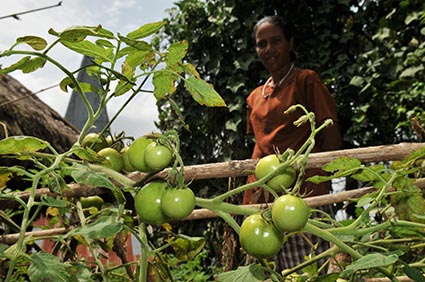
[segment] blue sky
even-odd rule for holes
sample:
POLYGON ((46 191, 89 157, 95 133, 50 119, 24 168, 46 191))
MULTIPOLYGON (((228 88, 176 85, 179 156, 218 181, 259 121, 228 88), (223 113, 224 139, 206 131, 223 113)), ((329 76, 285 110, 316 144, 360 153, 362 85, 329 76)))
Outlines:
MULTIPOLYGON (((144 24, 161 20, 167 16, 166 9, 174 7, 172 0, 128 0, 63 0, 61 6, 21 15, 19 20, 11 18, 0 19, 0 50, 4 50, 12 45, 17 37, 28 35, 35 35, 50 39, 47 32, 50 28, 59 31, 71 26, 87 25, 91 26, 100 24, 105 28, 113 32, 125 34, 144 24)), ((140 136, 156 129, 153 123, 157 116, 155 100, 151 94, 144 94, 138 96, 126 109, 112 127, 112 131, 118 133, 124 130, 128 136, 140 136)), ((55 85, 63 78, 63 74, 51 66, 46 66, 45 68, 30 74, 23 74, 19 71, 12 73, 13 77, 33 92, 55 85)), ((0 17, 30 10, 58 4, 59 0, 15 0, 13 1, 2 1, 0 13, 0 17)), ((58 87, 38 94, 38 97, 64 117, 71 93, 64 93, 58 87)), ((69 69, 76 69, 80 66, 82 58, 77 54, 68 51, 64 48, 57 48, 52 54, 69 69)), ((117 99, 108 106, 108 113, 110 117, 117 111, 124 100, 117 99)), ((0 65, 6 66, 17 60, 9 58, 0 58, 0 65)))

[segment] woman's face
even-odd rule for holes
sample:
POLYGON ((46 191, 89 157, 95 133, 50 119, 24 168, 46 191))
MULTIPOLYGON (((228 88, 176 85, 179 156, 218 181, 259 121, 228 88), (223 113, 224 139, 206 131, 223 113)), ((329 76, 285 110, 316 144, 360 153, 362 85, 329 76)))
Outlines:
POLYGON ((283 66, 291 64, 290 53, 293 46, 293 40, 288 41, 285 36, 282 29, 278 26, 265 22, 258 27, 255 34, 256 47, 256 51, 261 61, 265 67, 270 73, 281 72, 285 69, 283 66))

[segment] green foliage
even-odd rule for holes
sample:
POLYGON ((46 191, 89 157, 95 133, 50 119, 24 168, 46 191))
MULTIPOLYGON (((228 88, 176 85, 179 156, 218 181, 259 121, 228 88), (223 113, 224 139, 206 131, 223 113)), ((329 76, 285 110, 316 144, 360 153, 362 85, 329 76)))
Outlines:
MULTIPOLYGON (((422 81, 425 73, 425 46, 424 3, 420 1, 294 1, 263 1, 181 0, 176 2, 176 8, 169 9, 168 23, 163 30, 162 37, 174 43, 186 38, 191 43, 188 49, 187 57, 196 67, 201 77, 213 84, 228 105, 227 109, 204 109, 188 100, 184 88, 178 87, 173 97, 182 111, 191 133, 181 133, 183 155, 186 161, 197 163, 249 158, 253 142, 250 136, 246 136, 246 97, 252 89, 267 78, 268 74, 259 62, 255 53, 252 35, 252 29, 257 20, 266 15, 277 13, 293 24, 296 46, 297 66, 315 69, 319 72, 336 99, 341 127, 347 147, 397 143, 404 141, 415 141, 419 138, 412 129, 411 119, 415 117, 424 122, 425 85, 422 81)), ((180 128, 180 120, 173 115, 171 106, 160 102, 158 106, 161 112, 158 126, 163 129, 180 128)))

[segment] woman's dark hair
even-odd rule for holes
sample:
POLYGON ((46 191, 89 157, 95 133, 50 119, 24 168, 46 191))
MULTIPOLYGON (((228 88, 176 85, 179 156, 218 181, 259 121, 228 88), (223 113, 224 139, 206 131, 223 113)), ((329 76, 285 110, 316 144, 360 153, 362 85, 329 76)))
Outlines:
MULTIPOLYGON (((283 21, 283 20, 284 19, 277 15, 272 15, 274 16, 266 16, 259 20, 255 25, 253 29, 253 35, 254 41, 256 38, 256 33, 260 25, 267 23, 278 27, 282 30, 285 37, 288 42, 290 41, 293 36, 293 33, 290 24, 283 21)), ((295 61, 296 57, 295 51, 291 50, 290 54, 291 58, 291 61, 295 61)))
POLYGON ((268 23, 272 25, 277 26, 282 30, 284 34, 286 39, 289 41, 293 36, 293 34, 289 24, 284 22, 282 18, 281 17, 277 15, 272 15, 274 16, 268 16, 264 17, 258 21, 254 27, 253 32, 253 37, 255 40, 257 30, 259 26, 265 23, 268 23))

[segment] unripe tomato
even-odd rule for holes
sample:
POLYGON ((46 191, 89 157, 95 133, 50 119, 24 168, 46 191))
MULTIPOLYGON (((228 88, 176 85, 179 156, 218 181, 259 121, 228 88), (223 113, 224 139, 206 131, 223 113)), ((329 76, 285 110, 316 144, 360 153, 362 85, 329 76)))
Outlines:
POLYGON ((129 173, 130 172, 136 171, 136 169, 132 166, 130 162, 129 157, 128 151, 129 147, 125 147, 121 149, 121 151, 123 162, 123 169, 124 171, 129 173))
POLYGON ((272 219, 274 223, 279 230, 283 232, 292 232, 301 230, 305 225, 310 215, 310 209, 304 200, 300 197, 288 194, 285 194, 276 199, 272 207, 272 219))
POLYGON ((104 148, 108 147, 108 143, 105 138, 97 133, 89 133, 83 138, 82 142, 82 146, 86 148, 90 148, 95 151, 97 152, 104 148))
POLYGON ((180 188, 168 187, 165 191, 162 197, 161 202, 161 209, 163 213, 167 216, 172 219, 180 219, 184 218, 190 214, 191 214, 195 206, 195 196, 193 192, 190 188, 186 187, 184 188, 180 188))
POLYGON ((142 136, 133 141, 130 145, 128 151, 128 155, 129 161, 132 167, 141 172, 152 172, 152 169, 147 166, 145 162, 144 152, 146 148, 149 144, 153 142, 153 140, 146 137, 142 136))
POLYGON ((161 209, 161 199, 166 187, 168 186, 167 182, 163 181, 152 181, 143 186, 137 193, 134 200, 135 202, 135 209, 139 217, 139 220, 145 223, 150 224, 156 225, 164 223, 168 219, 163 213, 161 209))
POLYGON ((81 197, 80 198, 81 205, 83 209, 93 207, 97 208, 99 211, 104 203, 104 202, 102 198, 100 196, 94 195, 95 196, 81 197))
POLYGON ((98 155, 106 159, 102 163, 103 165, 112 169, 119 172, 123 169, 123 161, 121 153, 120 153, 116 150, 112 148, 108 147, 109 148, 104 148, 97 152, 98 155))
MULTIPOLYGON (((279 174, 268 180, 266 184, 276 192, 283 192, 282 187, 288 188, 294 183, 296 176, 296 171, 292 166, 288 166, 283 172, 279 174)), ((255 175, 258 180, 264 177, 270 173, 276 170, 281 164, 276 154, 272 154, 264 157, 260 159, 256 165, 255 170, 255 175)))
POLYGON ((250 255, 259 258, 269 258, 277 254, 283 243, 283 233, 278 230, 273 224, 273 223, 263 218, 261 214, 254 214, 247 217, 243 222, 240 229, 239 237, 240 243, 243 249, 250 255))
POLYGON ((144 158, 146 165, 150 168, 155 171, 159 171, 169 166, 173 157, 172 151, 167 147, 163 145, 161 145, 155 142, 153 142, 148 145, 147 145, 145 150, 144 153, 144 158))

